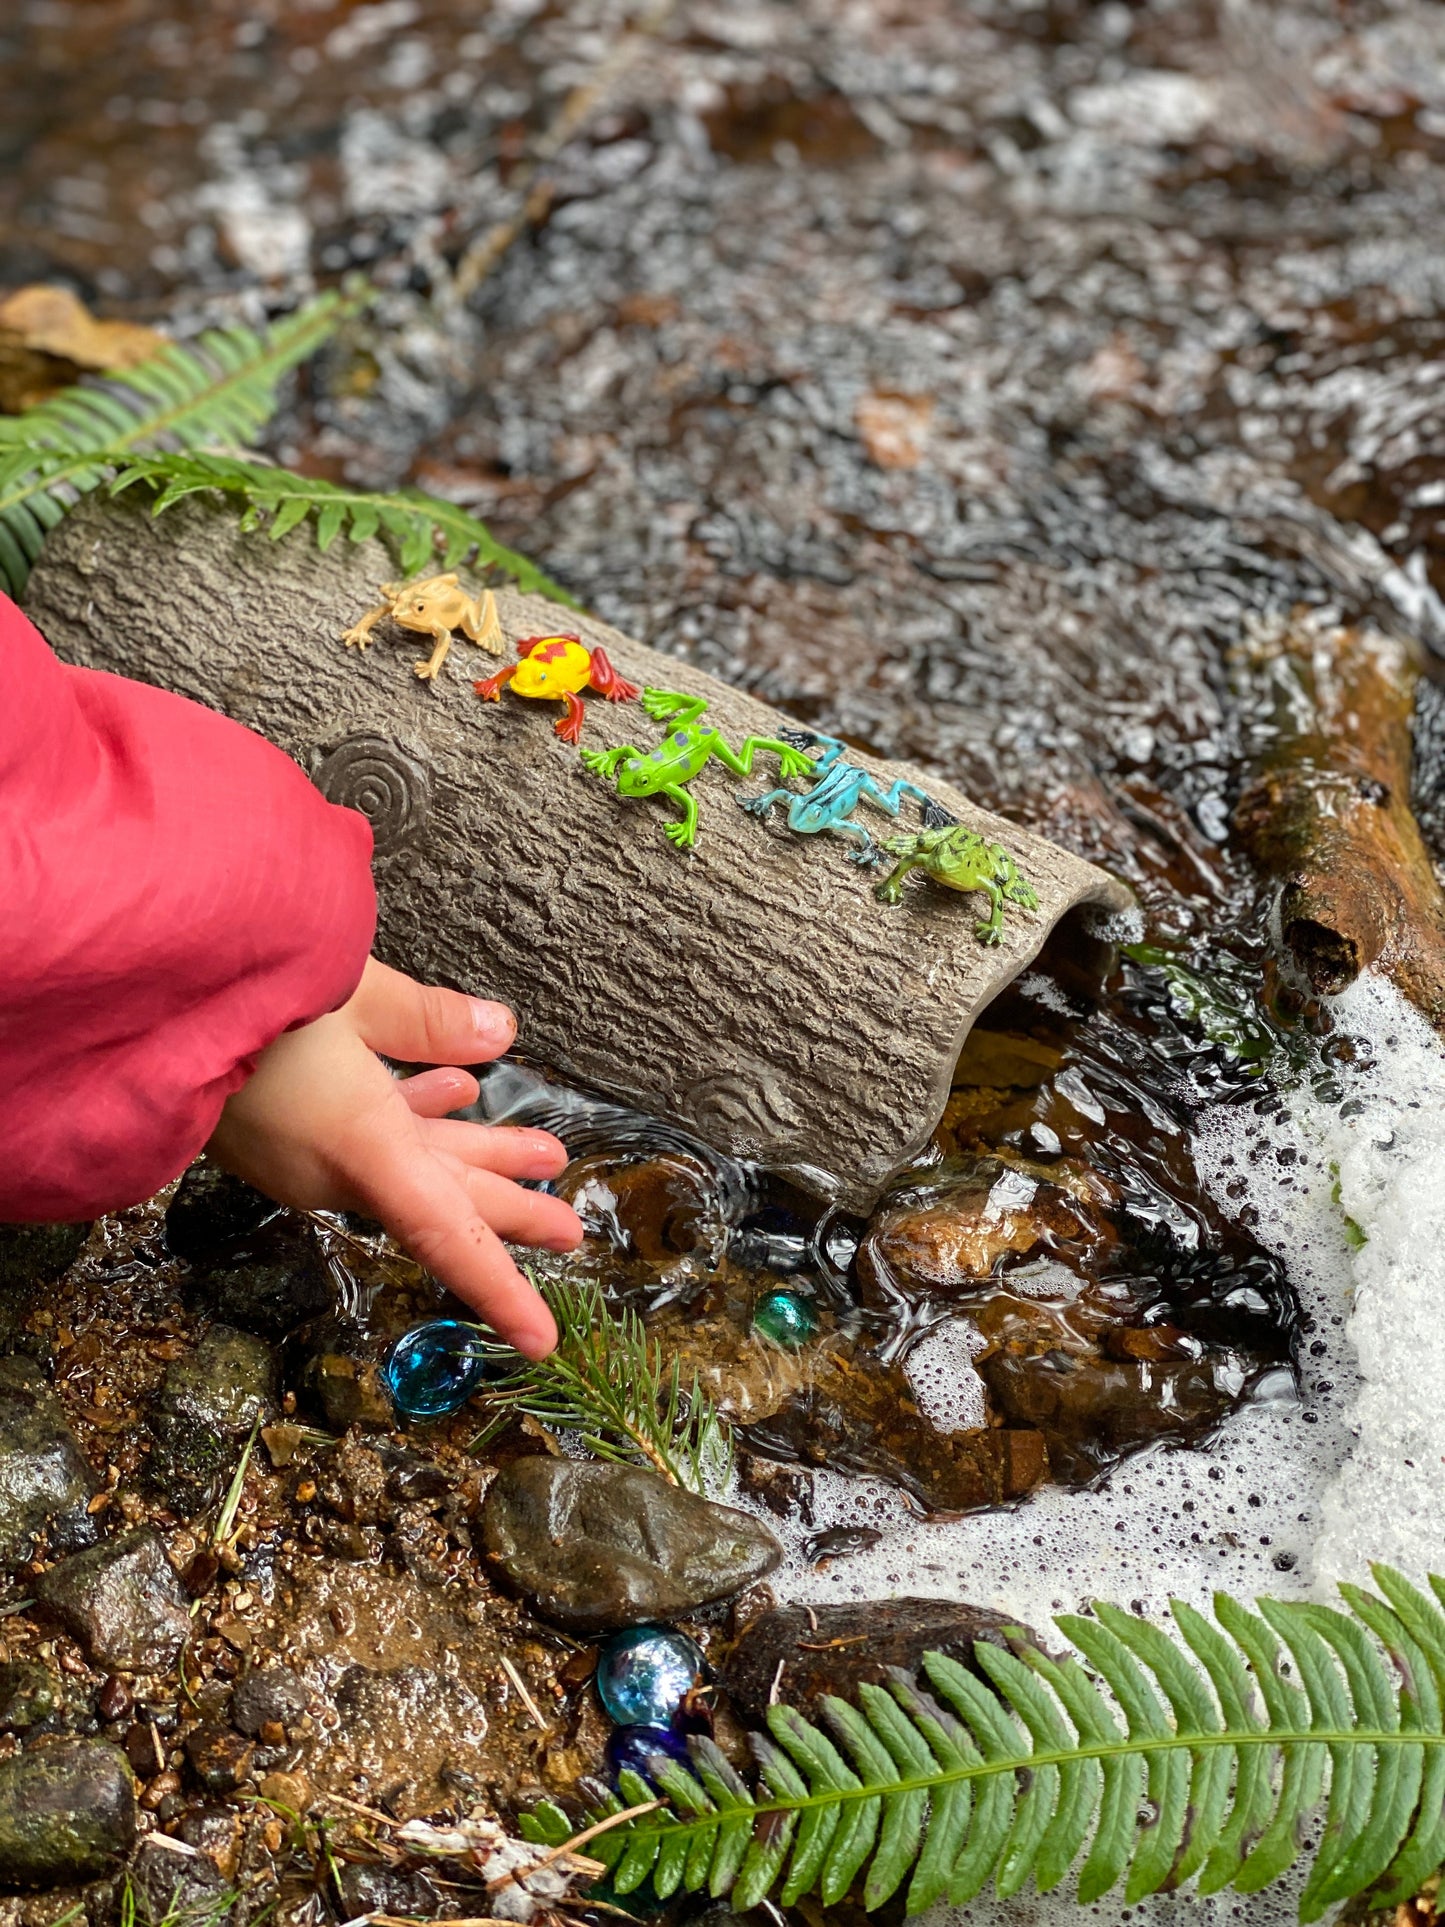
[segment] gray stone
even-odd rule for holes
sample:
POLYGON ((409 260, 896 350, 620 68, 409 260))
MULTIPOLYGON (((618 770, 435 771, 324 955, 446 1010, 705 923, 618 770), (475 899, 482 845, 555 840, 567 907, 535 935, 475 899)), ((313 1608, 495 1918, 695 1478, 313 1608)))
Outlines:
POLYGON ((222 1905, 230 1885, 209 1853, 176 1851, 177 1843, 154 1835, 142 1841, 129 1868, 139 1927, 164 1927, 164 1923, 204 1922, 206 1927, 219 1927, 231 1917, 232 1908, 222 1905))
POLYGON ((79 1681, 54 1671, 38 1661, 16 1660, 0 1665, 0 1730, 20 1735, 67 1732, 93 1732, 96 1727, 95 1709, 90 1695, 79 1681))
POLYGON ((217 1324, 208 1331, 193 1353, 170 1363, 147 1418, 156 1443, 150 1460, 150 1476, 177 1512, 193 1513, 214 1499, 258 1417, 264 1421, 277 1416, 275 1359, 269 1344, 253 1334, 217 1324))
POLYGON ((86 1509, 97 1483, 40 1369, 30 1359, 0 1357, 0 1570, 29 1558, 39 1533, 47 1531, 51 1545, 59 1551, 73 1551, 93 1542, 98 1530, 86 1509))
POLYGON ((760 1726, 774 1697, 809 1713, 825 1692, 848 1698, 862 1682, 884 1683, 889 1667, 916 1674, 926 1651, 940 1651, 978 1674, 973 1648, 978 1640, 1017 1652, 1025 1647, 1046 1650, 1035 1632, 1018 1620, 988 1609, 942 1599, 901 1598, 827 1605, 778 1607, 745 1624, 720 1669, 722 1684, 743 1717, 760 1726))
POLYGON ((72 1739, 32 1747, 0 1764, 0 1888, 35 1889, 100 1878, 129 1850, 137 1834, 134 1782, 123 1752, 100 1740, 72 1739))
POLYGON ((275 1664, 248 1671, 236 1685, 232 1705, 232 1720, 242 1734, 257 1737, 265 1726, 273 1724, 289 1727, 306 1713, 308 1702, 307 1688, 297 1674, 287 1666, 275 1664))
POLYGON ((201 1162, 187 1172, 166 1214, 166 1242, 172 1251, 191 1268, 184 1288, 190 1305, 230 1326, 278 1340, 298 1325, 328 1310, 333 1300, 333 1289, 310 1226, 220 1167, 201 1162))
MULTIPOLYGON (((93 495, 51 533, 28 583, 27 610, 65 660, 135 676, 194 698, 263 732, 306 767, 331 800, 366 811, 376 840, 380 954, 416 975, 501 997, 521 1013, 524 1053, 566 1079, 665 1118, 726 1152, 762 1160, 812 1187, 820 1170, 837 1173, 839 1205, 867 1210, 895 1170, 926 1145, 947 1101, 959 1048, 975 1015, 1031 962, 1060 918, 1082 902, 1123 908, 1129 893, 1101 872, 915 767, 856 754, 873 776, 917 782, 951 815, 1007 848, 1039 895, 1037 911, 1011 910, 995 948, 976 940, 977 902, 916 879, 897 908, 878 903, 872 874, 778 823, 761 826, 737 801, 777 782, 777 760, 766 755, 746 789, 714 761, 692 785, 701 820, 696 850, 683 855, 664 837, 665 806, 619 798, 615 784, 590 775, 531 702, 476 703, 469 661, 421 684, 392 647, 348 652, 337 640, 396 566, 382 541, 336 544, 323 556, 307 529, 272 544, 243 533, 232 510, 193 500, 154 520, 142 503, 93 495)), ((785 714, 574 609, 501 588, 496 600, 507 641, 564 630, 605 649, 624 678, 706 699, 709 723, 731 744, 796 727, 785 714)), ((598 750, 657 741, 657 729, 634 705, 588 702, 585 740, 598 750)))
POLYGON ((90 1222, 71 1223, 0 1224, 0 1293, 8 1293, 12 1288, 44 1286, 58 1279, 77 1258, 91 1230, 90 1222))
POLYGON ((513 1461, 489 1485, 482 1514, 486 1553, 543 1615, 577 1631, 599 1631, 673 1618, 740 1591, 773 1570, 782 1558, 782 1546, 754 1517, 676 1488, 652 1472, 618 1464, 577 1462, 537 1456, 513 1461))
POLYGON ((61 1620, 94 1664, 137 1672, 162 1671, 171 1667, 190 1633, 189 1602, 156 1534, 141 1528, 81 1552, 50 1568, 35 1581, 34 1591, 39 1603, 61 1620))

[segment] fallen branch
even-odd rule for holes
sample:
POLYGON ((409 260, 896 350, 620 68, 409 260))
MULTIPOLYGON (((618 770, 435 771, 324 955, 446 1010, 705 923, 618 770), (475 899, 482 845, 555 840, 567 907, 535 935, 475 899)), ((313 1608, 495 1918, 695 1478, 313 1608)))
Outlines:
POLYGON ((1260 873, 1277 886, 1277 942, 1319 995, 1339 994, 1365 969, 1378 968, 1440 1029, 1445 1032, 1445 901, 1410 806, 1412 719, 1420 665, 1410 645, 1376 631, 1332 626, 1312 611, 1296 611, 1288 620, 1257 627, 1238 656, 1242 692, 1249 706, 1256 772, 1235 809, 1235 830, 1260 873))

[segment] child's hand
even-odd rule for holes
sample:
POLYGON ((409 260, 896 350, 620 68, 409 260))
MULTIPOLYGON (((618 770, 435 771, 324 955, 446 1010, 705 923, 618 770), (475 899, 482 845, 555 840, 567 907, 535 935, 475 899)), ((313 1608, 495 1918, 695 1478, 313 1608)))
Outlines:
POLYGON ((503 1054, 515 1037, 515 1020, 505 1006, 418 983, 371 958, 355 995, 340 1010, 279 1038, 261 1054, 254 1077, 227 1102, 208 1151, 222 1164, 283 1204, 311 1209, 358 1210, 379 1220, 414 1256, 511 1343, 531 1357, 544 1356, 557 1343, 553 1317, 502 1246, 501 1238, 558 1251, 573 1249, 583 1237, 578 1215, 561 1199, 523 1189, 509 1180, 555 1178, 568 1161, 561 1141, 541 1130, 479 1126, 446 1116, 477 1098, 477 1080, 458 1068, 435 1069, 398 1081, 374 1053, 410 1062, 483 1062, 503 1054))

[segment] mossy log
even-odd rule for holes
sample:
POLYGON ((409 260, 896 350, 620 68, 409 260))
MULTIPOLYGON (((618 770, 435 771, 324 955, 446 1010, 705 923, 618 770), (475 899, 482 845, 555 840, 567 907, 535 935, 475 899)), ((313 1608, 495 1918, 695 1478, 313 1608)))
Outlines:
POLYGON ((1255 865, 1278 889, 1276 932, 1283 954, 1321 995, 1339 994, 1367 967, 1386 975, 1445 1033, 1445 900, 1411 808, 1412 724, 1420 663, 1410 644, 1375 630, 1337 626, 1304 609, 1288 619, 1258 629, 1240 653, 1241 691, 1246 701, 1256 769, 1235 811, 1235 828, 1255 865))
MULTIPOLYGON (((413 676, 422 640, 383 622, 364 656, 339 640, 396 566, 380 543, 338 544, 322 556, 305 528, 277 542, 241 532, 231 511, 192 501, 154 520, 140 504, 91 498, 50 535, 27 588, 27 610, 65 659, 170 687, 258 729, 295 757, 331 799, 363 809, 375 828, 381 956, 421 977, 504 999, 519 1012, 519 1050, 561 1077, 669 1119, 725 1152, 766 1162, 852 1209, 868 1209, 893 1171, 920 1150, 943 1112, 958 1051, 977 1013, 1032 960, 1059 919, 1080 904, 1121 910, 1129 893, 1100 870, 973 805, 949 785, 911 767, 857 758, 887 782, 906 775, 968 826, 1005 845, 1039 896, 1036 912, 1010 906, 997 948, 975 938, 980 902, 914 877, 896 909, 874 898, 879 873, 850 863, 841 838, 796 835, 775 818, 764 826, 737 803, 777 784, 776 759, 764 752, 747 782, 713 763, 691 785, 701 811, 697 848, 684 854, 665 840, 666 801, 624 801, 554 734, 557 706, 504 694, 499 704, 479 703, 471 682, 499 665, 460 637, 435 685, 413 676)), ((497 597, 510 660, 518 638, 566 631, 603 646, 625 678, 707 697, 709 722, 733 745, 796 725, 756 700, 574 611, 504 590, 497 597)), ((638 707, 586 695, 583 747, 653 746, 662 732, 638 707)), ((911 803, 899 825, 863 807, 878 835, 917 823, 911 803)))

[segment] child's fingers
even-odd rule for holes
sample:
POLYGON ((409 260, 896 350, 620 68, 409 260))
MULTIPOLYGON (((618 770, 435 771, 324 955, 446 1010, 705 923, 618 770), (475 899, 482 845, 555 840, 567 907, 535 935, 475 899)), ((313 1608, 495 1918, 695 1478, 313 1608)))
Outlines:
POLYGON ((471 1202, 491 1229, 505 1240, 559 1252, 574 1250, 584 1235, 581 1221, 572 1207, 564 1201, 544 1193, 527 1190, 491 1172, 464 1167, 461 1176, 471 1202))
POLYGON ((429 1122, 423 1133, 425 1141, 439 1152, 459 1159, 462 1163, 512 1179, 546 1180, 559 1176, 568 1163, 568 1154, 562 1142, 547 1131, 515 1126, 483 1126, 443 1116, 429 1122))
POLYGON ((422 1149, 377 1142, 375 1163, 350 1175, 359 1199, 424 1267, 481 1316, 502 1338, 530 1357, 543 1357, 556 1346, 556 1326, 549 1309, 522 1275, 496 1235, 479 1216, 463 1182, 422 1149))
POLYGON ((398 1081, 398 1087, 412 1113, 416 1116, 428 1119, 440 1119, 477 1101, 481 1087, 470 1073, 455 1067, 446 1067, 426 1071, 398 1081))
POLYGON ((361 983, 344 1010, 369 1048, 397 1060, 448 1065, 489 1061, 504 1053, 514 1040, 516 1027, 512 1013, 505 1005, 434 986, 425 986, 373 959, 368 960, 361 983))

